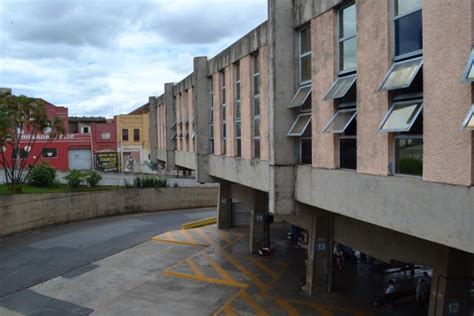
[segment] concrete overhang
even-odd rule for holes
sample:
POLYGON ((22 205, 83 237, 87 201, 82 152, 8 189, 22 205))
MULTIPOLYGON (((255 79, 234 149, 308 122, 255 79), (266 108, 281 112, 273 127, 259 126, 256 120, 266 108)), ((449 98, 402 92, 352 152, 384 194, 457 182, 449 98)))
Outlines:
POLYGON ((196 153, 192 152, 176 151, 175 154, 175 165, 181 167, 186 168, 192 170, 196 170, 196 153))

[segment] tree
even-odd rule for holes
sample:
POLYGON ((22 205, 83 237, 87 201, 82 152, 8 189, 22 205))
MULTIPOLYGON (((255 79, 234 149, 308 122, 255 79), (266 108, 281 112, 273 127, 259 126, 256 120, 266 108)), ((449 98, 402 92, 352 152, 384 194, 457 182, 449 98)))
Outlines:
POLYGON ((23 184, 25 183, 32 168, 38 161, 41 155, 39 154, 31 159, 29 152, 35 148, 39 135, 47 139, 46 143, 40 148, 40 154, 46 146, 54 139, 61 137, 65 132, 62 121, 56 116, 51 122, 48 117, 44 102, 39 99, 22 96, 16 96, 8 94, 2 94, 0 97, 0 150, 1 156, 0 165, 2 165, 5 173, 5 177, 9 190, 17 192, 21 192, 23 184), (22 156, 21 150, 26 151, 26 157, 22 156), (11 153, 11 159, 7 156, 8 149, 11 153))

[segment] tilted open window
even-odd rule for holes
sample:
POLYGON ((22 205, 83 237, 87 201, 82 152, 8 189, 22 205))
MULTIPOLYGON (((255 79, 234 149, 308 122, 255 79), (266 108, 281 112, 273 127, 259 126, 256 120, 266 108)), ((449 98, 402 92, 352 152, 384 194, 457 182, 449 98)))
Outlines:
POLYGON ((309 125, 311 121, 311 113, 302 113, 298 115, 298 116, 288 132, 288 136, 298 137, 302 136, 309 125))
POLYGON ((470 129, 474 129, 474 104, 472 104, 470 109, 463 123, 462 127, 465 128, 470 129))
POLYGON ((329 90, 326 94, 324 98, 324 100, 328 100, 340 98, 344 97, 348 92, 350 89, 354 84, 356 82, 357 76, 355 73, 354 75, 346 76, 337 78, 332 85, 329 90))
POLYGON ((394 63, 389 70, 379 88, 379 91, 401 89, 409 87, 412 83, 423 64, 423 59, 421 58, 417 58, 394 63))
POLYGON ((398 102, 394 103, 390 109, 385 116, 379 128, 379 132, 408 132, 421 112, 423 107, 423 102, 420 100, 416 100, 414 101, 410 101, 398 102))
POLYGON ((466 82, 474 82, 474 48, 471 52, 471 53, 465 68, 463 79, 466 82))
POLYGON ((302 107, 311 94, 311 85, 306 85, 300 87, 292 99, 288 107, 291 108, 298 107, 302 107))
POLYGON ((323 130, 323 132, 328 133, 343 133, 356 116, 357 112, 355 108, 350 108, 352 109, 342 109, 337 111, 323 130))
POLYGON ((171 128, 175 128, 177 124, 177 120, 176 122, 175 120, 171 126, 171 128))

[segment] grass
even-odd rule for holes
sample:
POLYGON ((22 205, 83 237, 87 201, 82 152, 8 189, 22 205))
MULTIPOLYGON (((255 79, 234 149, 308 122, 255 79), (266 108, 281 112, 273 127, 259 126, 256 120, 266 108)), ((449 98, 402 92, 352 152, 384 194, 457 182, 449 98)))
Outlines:
MULTIPOLYGON (((94 188, 86 188, 86 187, 74 190, 70 188, 66 185, 58 185, 47 187, 38 187, 30 185, 24 185, 22 189, 22 193, 26 194, 41 193, 54 193, 77 192, 82 192, 97 191, 115 189, 118 187, 107 186, 103 186, 94 188)), ((0 185, 0 195, 7 195, 14 193, 8 190, 7 185, 3 184, 4 185, 0 185)))

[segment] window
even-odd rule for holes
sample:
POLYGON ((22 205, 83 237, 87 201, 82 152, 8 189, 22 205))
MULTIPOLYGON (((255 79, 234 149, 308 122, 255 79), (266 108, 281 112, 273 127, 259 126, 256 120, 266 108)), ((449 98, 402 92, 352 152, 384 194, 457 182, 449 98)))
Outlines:
POLYGON ((306 103, 309 98, 311 98, 311 85, 300 86, 290 103, 288 107, 290 108, 301 107, 306 103))
POLYGON ((400 102, 394 103, 386 115, 379 128, 379 131, 384 132, 405 132, 409 131, 417 118, 420 114, 422 110, 422 100, 416 100, 414 101, 410 101, 400 102))
POLYGON ((311 119, 308 125, 305 129, 300 139, 299 143, 298 162, 301 164, 311 164, 312 162, 312 143, 311 134, 312 130, 311 125, 311 119))
POLYGON ((83 133, 89 133, 89 127, 83 127, 83 133))
POLYGON ((299 43, 299 78, 300 84, 304 84, 311 81, 311 31, 310 27, 306 27, 298 32, 299 36, 298 35, 299 43))
POLYGON ((57 156, 57 149, 55 148, 46 148, 42 150, 42 158, 56 158, 57 156))
POLYGON ((258 53, 253 56, 253 115, 253 157, 259 160, 260 156, 260 82, 259 61, 259 57, 258 53))
POLYGON ((214 83, 212 75, 210 78, 210 103, 209 132, 209 139, 210 145, 209 143, 210 149, 210 154, 214 154, 215 153, 214 144, 214 83))
POLYGON ((135 129, 133 130, 134 136, 134 141, 140 141, 140 131, 139 129, 135 129))
POLYGON ((109 132, 103 132, 101 135, 101 139, 104 140, 109 140, 111 137, 111 133, 109 132))
POLYGON ((464 121, 462 126, 463 128, 474 129, 474 105, 471 105, 471 107, 464 121))
POLYGON ((240 64, 236 63, 234 66, 235 77, 234 100, 234 116, 235 138, 235 155, 240 158, 241 154, 241 119, 240 92, 240 64))
POLYGON ((352 75, 337 78, 330 88, 328 92, 326 94, 324 98, 324 100, 330 100, 344 97, 348 92, 354 84, 356 82, 357 76, 356 74, 352 75))
POLYGON ((357 65, 357 52, 356 29, 356 7, 354 3, 350 5, 343 8, 339 11, 339 32, 338 36, 339 48, 339 71, 342 72, 352 71, 356 69, 357 65))
POLYGON ((394 8, 394 32, 395 58, 397 59, 411 56, 421 54, 422 48, 422 19, 421 0, 394 0, 395 7, 394 8))
POLYGON ((386 90, 390 90, 401 89, 409 87, 412 83, 423 64, 423 60, 420 56, 420 58, 412 59, 392 64, 392 65, 381 84, 378 91, 386 90))
MULTIPOLYGON (((29 151, 28 151, 24 149, 20 149, 19 155, 20 157, 18 158, 23 159, 29 158, 28 157, 29 155, 29 151)), ((17 159, 17 151, 15 150, 13 150, 12 155, 12 159, 17 159)))
POLYGON ((465 68, 463 79, 466 82, 474 82, 474 48, 471 52, 471 53, 465 68))
POLYGON ((128 141, 129 139, 128 133, 128 129, 122 129, 122 141, 128 141))
POLYGON ((344 133, 344 132, 352 121, 355 119, 356 113, 356 109, 352 108, 350 109, 341 109, 336 112, 327 125, 323 130, 324 132, 329 133, 344 133))
POLYGON ((222 147, 221 151, 222 155, 226 155, 226 97, 225 76, 225 71, 221 71, 220 76, 221 74, 221 116, 222 122, 221 126, 222 126, 221 132, 222 134, 222 147))
POLYGON ((311 113, 302 113, 298 115, 298 116, 291 127, 287 135, 290 136, 297 137, 301 137, 304 133, 308 127, 311 121, 311 113))

